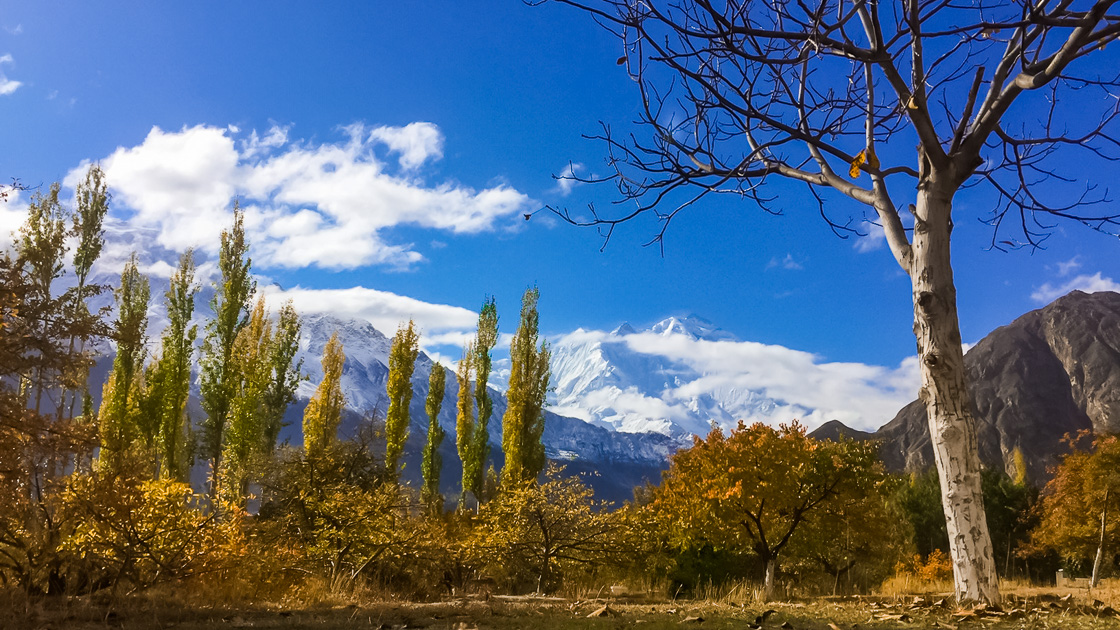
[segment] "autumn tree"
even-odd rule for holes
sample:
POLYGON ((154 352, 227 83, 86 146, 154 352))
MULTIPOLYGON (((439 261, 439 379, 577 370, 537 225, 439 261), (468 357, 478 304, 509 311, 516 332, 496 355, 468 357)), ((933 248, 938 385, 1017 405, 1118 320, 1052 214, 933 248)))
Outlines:
POLYGON ((336 330, 324 348, 321 362, 323 373, 323 378, 305 410, 303 418, 303 434, 305 451, 310 453, 323 449, 335 441, 345 401, 341 386, 341 380, 345 359, 343 347, 336 330))
POLYGON ((139 406, 143 388, 141 376, 146 354, 147 309, 150 296, 149 280, 139 271, 135 252, 124 268, 116 295, 117 318, 113 334, 116 345, 113 367, 104 388, 99 420, 99 429, 101 440, 101 461, 110 468, 118 464, 121 456, 142 433, 146 424, 141 417, 139 406))
POLYGON ((764 566, 764 597, 773 596, 779 564, 787 547, 796 542, 798 536, 850 499, 874 495, 882 474, 874 445, 865 443, 819 441, 807 436, 804 426, 796 423, 775 428, 759 423, 747 427, 742 423, 728 435, 716 427, 705 439, 695 438, 694 445, 673 455, 660 487, 655 491, 652 506, 679 546, 700 539, 731 549, 754 552, 764 566))
POLYGON ((1095 587, 1100 577, 1101 562, 1107 548, 1116 549, 1120 539, 1120 436, 1102 436, 1095 439, 1091 451, 1075 450, 1066 455, 1043 491, 1040 503, 1041 521, 1032 536, 1032 542, 1037 546, 1056 550, 1067 562, 1078 564, 1093 558, 1091 582, 1095 587))
POLYGON ((544 467, 546 459, 542 436, 544 428, 543 408, 550 378, 550 353, 547 342, 539 340, 538 288, 527 289, 523 297, 519 326, 511 342, 510 352, 511 370, 507 395, 507 408, 503 418, 503 448, 505 464, 502 470, 503 485, 521 485, 535 480, 544 467))
POLYGON ((473 340, 467 346, 457 365, 456 378, 458 392, 456 410, 456 449, 462 464, 461 487, 459 505, 460 509, 466 508, 467 496, 480 473, 482 466, 481 462, 475 462, 472 447, 475 421, 474 392, 471 386, 471 378, 474 373, 475 358, 473 340))
MULTIPOLYGON (((22 265, 31 289, 29 298, 49 311, 57 311, 64 307, 54 295, 54 282, 63 275, 67 247, 65 241, 68 231, 66 227, 66 216, 59 200, 60 185, 56 182, 49 187, 46 194, 36 190, 30 201, 25 222, 20 228, 16 243, 18 260, 22 265)), ((57 367, 53 372, 46 366, 50 358, 39 354, 40 361, 26 377, 35 389, 34 409, 37 413, 41 410, 42 398, 45 390, 51 383, 47 380, 61 372, 57 367)), ((43 339, 50 335, 50 320, 45 311, 41 317, 34 317, 32 312, 24 320, 33 327, 29 332, 36 338, 43 339)))
POLYGON ((386 439, 386 466, 392 476, 397 477, 399 458, 403 452, 409 431, 412 390, 411 380, 419 350, 419 336, 412 319, 406 325, 402 323, 392 340, 389 359, 389 373, 387 381, 387 391, 389 402, 385 423, 386 439))
POLYGON ((481 544, 490 564, 514 586, 532 583, 540 593, 554 592, 561 585, 566 571, 583 566, 601 565, 618 560, 624 548, 620 540, 625 530, 623 514, 606 510, 604 504, 593 499, 593 492, 576 477, 563 475, 561 469, 555 467, 549 470, 543 484, 523 484, 506 488, 479 510, 481 544))
POLYGON ((434 513, 442 509, 443 498, 440 494, 439 487, 442 465, 442 457, 439 451, 446 433, 439 423, 439 417, 442 407, 446 383, 446 369, 437 361, 433 361, 432 368, 430 373, 428 394, 425 401, 425 409, 429 420, 426 441, 423 451, 422 468, 423 485, 421 492, 422 502, 434 513))
POLYGON ((794 206, 814 205, 836 233, 854 232, 852 221, 825 204, 836 196, 856 203, 883 232, 895 261, 909 277, 921 374, 920 398, 926 406, 947 518, 957 597, 963 600, 999 600, 995 563, 984 522, 976 428, 968 396, 951 258, 951 227, 965 223, 955 197, 962 188, 984 186, 983 220, 993 227, 993 248, 1037 246, 1049 232, 1051 218, 1063 217, 1109 233, 1117 232, 1117 215, 1094 204, 1105 200, 1075 154, 1112 160, 1118 157, 1112 128, 1119 114, 1111 95, 1120 84, 1113 72, 1114 53, 1100 52, 1120 34, 1120 16, 1111 11, 1114 0, 1049 3, 1006 3, 990 0, 961 4, 911 0, 890 6, 846 0, 771 4, 743 0, 715 3, 706 1, 554 0, 586 11, 618 37, 623 48, 618 60, 638 87, 642 134, 602 129, 609 153, 606 175, 588 181, 614 181, 625 202, 618 214, 593 214, 589 222, 609 236, 620 223, 649 214, 661 223, 656 243, 676 216, 708 195, 732 194, 775 214, 789 198, 779 181, 806 186, 807 196, 789 202, 794 206))
MULTIPOLYGON (((239 332, 247 325, 250 299, 255 289, 255 282, 250 275, 251 261, 248 255, 249 245, 245 237, 243 213, 235 202, 233 226, 222 232, 218 264, 221 277, 215 284, 215 292, 211 305, 215 317, 207 322, 200 358, 200 402, 206 416, 203 426, 201 457, 211 463, 212 477, 220 468, 225 432, 238 380, 233 363, 233 347, 239 332)), ((214 496, 218 487, 212 482, 210 494, 214 496)))

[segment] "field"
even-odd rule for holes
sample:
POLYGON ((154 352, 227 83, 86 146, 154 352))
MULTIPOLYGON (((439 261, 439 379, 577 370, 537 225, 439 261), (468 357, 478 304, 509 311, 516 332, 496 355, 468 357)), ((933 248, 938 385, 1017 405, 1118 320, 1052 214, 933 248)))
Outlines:
POLYGON ((49 600, 33 603, 10 601, 0 604, 0 627, 12 630, 122 628, 141 630, 171 628, 190 630, 206 628, 318 629, 373 628, 380 630, 430 629, 435 630, 618 630, 626 628, 645 630, 688 627, 711 630, 836 630, 914 628, 948 630, 966 629, 1057 628, 1083 629, 1120 628, 1120 615, 1113 606, 1118 591, 1109 588, 1094 593, 1030 588, 1013 590, 1003 607, 957 608, 940 595, 850 598, 820 598, 796 602, 738 603, 727 601, 656 601, 643 598, 571 599, 529 596, 475 596, 432 603, 377 601, 341 605, 287 606, 268 605, 211 607, 173 603, 175 599, 150 596, 122 599, 112 603, 85 599, 49 600))

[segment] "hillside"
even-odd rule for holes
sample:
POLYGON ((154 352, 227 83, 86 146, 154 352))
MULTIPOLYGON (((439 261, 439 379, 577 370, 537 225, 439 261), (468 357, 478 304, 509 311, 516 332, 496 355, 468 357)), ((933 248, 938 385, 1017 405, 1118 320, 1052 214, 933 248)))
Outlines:
MULTIPOLYGON (((967 353, 965 359, 975 413, 977 417, 980 457, 986 465, 1013 471, 1012 454, 1016 448, 1021 449, 1027 465, 1027 477, 1035 481, 1047 478, 1047 471, 1067 449, 1061 441, 1066 434, 1088 429, 1100 434, 1120 432, 1120 294, 1111 292, 1086 293, 1075 291, 1042 308, 1023 315, 1011 323, 992 332, 967 353)), ((920 470, 932 465, 932 452, 924 404, 916 399, 870 437, 882 441, 881 456, 889 467, 896 470, 920 470)))

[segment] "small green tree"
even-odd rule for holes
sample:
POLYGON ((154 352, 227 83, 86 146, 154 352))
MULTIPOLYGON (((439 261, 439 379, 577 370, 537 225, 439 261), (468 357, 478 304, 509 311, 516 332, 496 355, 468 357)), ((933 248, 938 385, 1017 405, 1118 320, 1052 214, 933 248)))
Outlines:
POLYGON ((423 452, 422 470, 423 484, 421 495, 422 501, 432 513, 438 513, 441 509, 443 499, 439 491, 439 486, 442 467, 442 458, 439 449, 445 437, 445 432, 439 423, 438 417, 442 408, 446 382, 446 369, 438 362, 433 362, 429 380, 429 389, 425 404, 425 408, 429 420, 427 437, 423 452))
POLYGON ((119 287, 116 292, 117 320, 113 336, 117 344, 113 367, 109 377, 99 416, 102 462, 111 468, 117 464, 121 455, 142 433, 143 424, 138 408, 142 391, 140 378, 146 351, 147 310, 150 294, 149 280, 139 272, 136 254, 134 252, 123 270, 119 287))
POLYGON ((503 418, 503 447, 505 462, 502 472, 502 485, 520 485, 534 481, 543 469, 546 461, 542 438, 544 426, 543 408, 550 378, 550 353, 547 342, 541 341, 538 346, 539 332, 538 289, 532 288, 524 292, 519 326, 511 342, 511 372, 507 394, 508 405, 503 418))
MULTIPOLYGON (((233 226, 222 233, 219 259, 220 281, 215 284, 215 294, 211 304, 215 317, 206 324, 206 334, 202 345, 200 365, 200 402, 207 416, 203 426, 202 457, 211 462, 212 478, 220 468, 224 437, 238 378, 233 366, 233 347, 239 332, 247 325, 250 298, 256 287, 250 273, 251 261, 248 255, 249 245, 245 237, 243 212, 235 201, 233 226)), ((216 483, 212 482, 209 496, 214 497, 217 489, 216 483)))
POLYGON ((345 398, 341 388, 341 378, 345 361, 345 353, 336 331, 325 346, 321 362, 323 370, 323 378, 305 410, 303 421, 304 450, 309 454, 324 449, 335 441, 343 407, 345 403, 345 398))
POLYGON ((419 335, 412 320, 407 325, 401 324, 391 343, 387 389, 389 404, 386 416, 386 468, 395 480, 398 475, 398 463, 408 436, 409 431, 412 390, 411 380, 419 350, 419 335))

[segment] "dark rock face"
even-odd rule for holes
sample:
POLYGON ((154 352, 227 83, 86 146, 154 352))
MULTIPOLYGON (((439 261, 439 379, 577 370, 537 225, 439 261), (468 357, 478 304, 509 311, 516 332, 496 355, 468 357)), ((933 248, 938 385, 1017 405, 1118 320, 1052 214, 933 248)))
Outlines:
MULTIPOLYGON (((1061 454, 1068 450, 1061 440, 1065 434, 1090 429, 1099 434, 1120 432, 1120 293, 1104 292, 1090 294, 1074 291, 1041 309, 1027 313, 1010 324, 992 332, 968 352, 965 358, 973 406, 977 418, 980 456, 985 465, 1014 472, 1013 453, 1016 448, 1022 450, 1028 479, 1039 483, 1049 477, 1047 469, 1057 463, 1061 454)), ((891 470, 922 470, 933 463, 925 406, 919 399, 904 407, 894 419, 877 431, 873 437, 881 442, 881 457, 891 470)))

